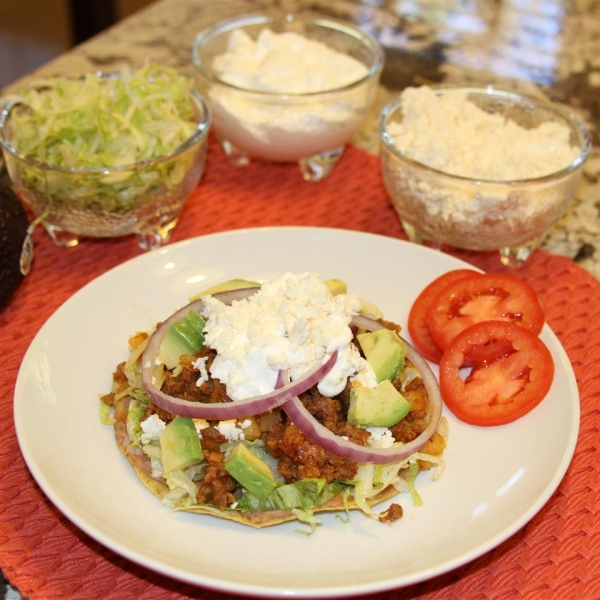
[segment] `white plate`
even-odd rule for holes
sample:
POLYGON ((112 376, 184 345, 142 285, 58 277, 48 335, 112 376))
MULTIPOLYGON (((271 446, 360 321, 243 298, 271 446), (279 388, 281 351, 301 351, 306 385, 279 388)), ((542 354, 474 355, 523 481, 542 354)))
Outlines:
POLYGON ((333 597, 386 590, 422 581, 464 564, 490 550, 517 531, 541 509, 561 481, 574 452, 579 427, 579 402, 575 377, 563 348, 547 326, 541 334, 556 362, 556 376, 548 397, 536 408, 514 424, 495 428, 477 428, 459 422, 445 409, 451 427, 445 473, 434 483, 427 474, 420 474, 417 485, 425 504, 415 508, 408 497, 401 498, 405 517, 393 524, 382 524, 356 512, 348 523, 327 514, 315 535, 307 537, 296 532, 298 524, 290 523, 259 531, 207 516, 169 512, 145 489, 115 445, 111 428, 100 424, 97 395, 109 391, 113 369, 127 354, 127 338, 134 332, 150 328, 201 289, 230 278, 270 279, 285 271, 316 271, 324 278, 339 277, 348 283, 350 291, 376 302, 387 317, 405 326, 409 308, 421 289, 437 275, 465 264, 448 255, 391 238, 342 230, 292 227, 237 230, 184 241, 133 259, 99 277, 70 298, 39 331, 26 354, 17 381, 14 409, 17 434, 23 455, 35 479, 54 504, 81 529, 106 546, 137 563, 176 579, 232 593, 270 596, 333 597))

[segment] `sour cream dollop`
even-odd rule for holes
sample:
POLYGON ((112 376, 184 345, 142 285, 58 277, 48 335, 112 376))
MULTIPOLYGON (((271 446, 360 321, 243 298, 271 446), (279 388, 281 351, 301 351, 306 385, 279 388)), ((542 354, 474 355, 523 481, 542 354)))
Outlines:
POLYGON ((334 89, 348 85, 366 76, 368 72, 367 67, 355 58, 334 50, 325 44, 293 32, 276 33, 268 29, 263 29, 255 41, 245 32, 238 29, 231 33, 226 52, 215 57, 213 64, 213 68, 223 81, 238 87, 252 90, 285 93, 313 93, 334 89))
POLYGON ((351 318, 361 310, 361 302, 358 297, 346 294, 332 295, 327 287, 315 273, 306 272, 301 274, 285 273, 270 282, 264 284, 256 294, 228 306, 211 296, 205 296, 203 314, 206 320, 205 344, 218 353, 210 368, 211 375, 226 385, 228 395, 233 400, 241 400, 274 391, 279 370, 288 370, 292 381, 337 350, 338 358, 333 368, 317 386, 321 394, 331 397, 341 392, 350 378, 370 387, 376 386, 376 378, 372 368, 352 343, 351 318))

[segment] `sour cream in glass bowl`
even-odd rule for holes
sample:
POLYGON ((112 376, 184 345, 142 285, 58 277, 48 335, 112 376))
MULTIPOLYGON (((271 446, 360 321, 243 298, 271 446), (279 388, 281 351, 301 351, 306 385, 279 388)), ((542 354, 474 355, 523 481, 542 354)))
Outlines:
POLYGON ((440 248, 444 245, 474 251, 499 251, 502 263, 512 266, 522 265, 572 204, 591 145, 588 132, 584 125, 564 109, 544 100, 490 87, 480 88, 422 88, 408 88, 384 108, 379 119, 382 173, 386 189, 410 240, 440 248))
POLYGON ((306 181, 317 181, 327 176, 341 156, 346 145, 364 121, 375 99, 384 59, 382 48, 376 40, 353 25, 326 18, 307 18, 296 16, 275 17, 264 15, 247 15, 217 23, 197 35, 191 52, 199 87, 208 100, 214 115, 213 127, 231 164, 235 166, 246 165, 252 159, 282 162, 297 162, 306 181))

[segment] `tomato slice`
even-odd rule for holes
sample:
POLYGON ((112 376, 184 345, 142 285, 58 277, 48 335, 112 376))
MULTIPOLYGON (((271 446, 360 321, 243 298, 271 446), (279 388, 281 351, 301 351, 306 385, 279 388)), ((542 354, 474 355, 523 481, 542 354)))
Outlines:
MULTIPOLYGON (((427 320, 431 337, 442 352, 459 333, 476 323, 492 320, 509 321, 537 335, 541 332, 545 319, 544 311, 535 292, 526 282, 512 275, 496 273, 487 273, 480 276, 461 279, 446 286, 435 296, 427 313, 427 320)), ((472 356, 473 362, 484 362, 472 356)), ((487 361, 494 358, 488 355, 487 361)))
POLYGON ((481 274, 476 271, 468 269, 457 269, 445 273, 434 280, 421 292, 414 302, 411 308, 408 319, 408 328, 412 341, 423 357, 438 364, 442 356, 442 352, 431 336, 428 324, 428 313, 434 299, 444 288, 450 284, 467 277, 480 276, 481 274))
POLYGON ((502 425, 514 421, 527 413, 540 403, 549 391, 554 375, 554 364, 550 351, 537 335, 510 321, 486 321, 475 324, 458 334, 444 351, 440 364, 440 388, 446 405, 460 419, 473 425, 486 426, 502 425), (511 345, 512 351, 490 363, 474 366, 466 377, 461 371, 472 348, 487 344, 493 340, 511 345))

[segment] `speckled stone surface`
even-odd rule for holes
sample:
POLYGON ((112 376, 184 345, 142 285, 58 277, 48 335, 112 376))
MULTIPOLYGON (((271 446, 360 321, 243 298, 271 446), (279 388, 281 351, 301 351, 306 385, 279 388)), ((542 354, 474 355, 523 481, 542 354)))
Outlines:
POLYGON ((570 211, 542 242, 545 249, 571 258, 600 278, 600 132, 600 1, 529 0, 524 2, 492 0, 468 1, 364 0, 360 2, 336 0, 160 0, 154 4, 38 70, 36 74, 74 75, 93 70, 112 70, 150 58, 192 74, 190 50, 194 36, 206 26, 220 19, 249 12, 318 13, 357 23, 380 40, 386 51, 386 62, 379 97, 371 116, 354 140, 357 145, 373 153, 378 153, 376 118, 381 108, 406 86, 436 83, 494 85, 542 96, 565 105, 588 126, 595 147, 587 163, 577 197, 570 211))

